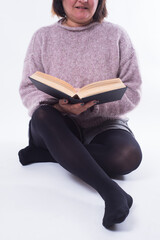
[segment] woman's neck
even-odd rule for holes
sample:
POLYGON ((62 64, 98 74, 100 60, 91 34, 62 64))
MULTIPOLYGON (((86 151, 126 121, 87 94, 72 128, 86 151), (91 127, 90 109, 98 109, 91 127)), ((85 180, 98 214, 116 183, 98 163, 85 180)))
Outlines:
POLYGON ((70 27, 81 27, 86 26, 93 22, 93 20, 92 18, 89 22, 85 23, 77 23, 70 20, 66 18, 64 18, 63 22, 62 20, 62 25, 70 27))

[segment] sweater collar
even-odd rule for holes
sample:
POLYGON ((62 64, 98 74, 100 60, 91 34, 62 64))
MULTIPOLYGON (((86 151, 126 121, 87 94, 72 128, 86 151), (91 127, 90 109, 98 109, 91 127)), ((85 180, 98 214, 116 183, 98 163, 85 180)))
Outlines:
POLYGON ((71 31, 82 31, 87 30, 92 27, 101 23, 97 22, 93 22, 85 26, 79 27, 72 27, 64 25, 62 23, 64 20, 64 18, 61 19, 57 22, 58 26, 64 29, 71 31))

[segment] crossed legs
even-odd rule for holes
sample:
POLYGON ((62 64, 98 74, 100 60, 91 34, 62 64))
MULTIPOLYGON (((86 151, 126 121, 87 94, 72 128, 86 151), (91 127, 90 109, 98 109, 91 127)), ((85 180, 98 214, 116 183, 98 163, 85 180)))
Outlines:
MULTIPOLYGON (((78 138, 78 134, 74 128, 71 129, 71 124, 66 122, 60 112, 50 106, 43 106, 36 110, 32 117, 31 124, 32 143, 34 144, 35 148, 43 150, 44 161, 56 161, 64 168, 84 181, 95 189, 105 201, 105 213, 103 219, 103 225, 107 228, 116 223, 122 222, 127 216, 132 203, 132 198, 115 182, 108 175, 126 174, 138 167, 141 160, 141 152, 137 142, 135 140, 130 134, 122 130, 117 131, 111 130, 98 135, 93 139, 91 143, 84 146, 78 138), (115 147, 119 145, 119 149, 115 147), (130 140, 130 145, 129 147, 129 138, 130 140)), ((22 149, 19 153, 20 160, 23 165, 26 165, 27 153, 26 149, 22 149)))

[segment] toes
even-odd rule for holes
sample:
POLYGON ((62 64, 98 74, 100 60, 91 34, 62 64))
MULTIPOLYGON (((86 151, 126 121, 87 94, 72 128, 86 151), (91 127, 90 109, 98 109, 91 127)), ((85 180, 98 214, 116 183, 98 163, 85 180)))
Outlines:
POLYGON ((128 215, 129 213, 129 209, 126 209, 126 211, 115 218, 114 223, 117 224, 115 223, 120 223, 124 221, 128 215))
POLYGON ((112 214, 112 215, 106 213, 104 216, 103 221, 103 226, 107 228, 111 228, 114 224, 117 224, 123 222, 125 220, 129 213, 129 208, 125 208, 127 209, 120 210, 116 212, 116 216, 112 214))

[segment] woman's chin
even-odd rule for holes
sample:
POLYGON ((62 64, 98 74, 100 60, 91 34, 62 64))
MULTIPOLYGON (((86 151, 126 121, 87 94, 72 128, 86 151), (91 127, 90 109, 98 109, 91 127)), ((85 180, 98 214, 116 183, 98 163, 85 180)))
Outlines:
POLYGON ((89 23, 89 21, 90 23, 92 19, 86 18, 82 17, 84 18, 80 17, 76 19, 75 22, 75 23, 85 25, 89 23))

